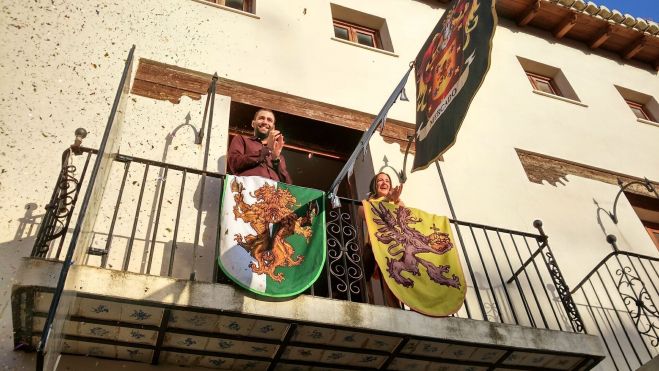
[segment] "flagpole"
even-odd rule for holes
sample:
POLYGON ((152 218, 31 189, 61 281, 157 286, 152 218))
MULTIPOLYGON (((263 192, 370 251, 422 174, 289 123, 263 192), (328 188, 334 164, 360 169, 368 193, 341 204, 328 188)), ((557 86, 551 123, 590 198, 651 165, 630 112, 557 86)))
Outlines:
POLYGON ((413 67, 414 67, 414 63, 410 63, 410 67, 398 84, 376 117, 371 124, 368 130, 364 132, 358 144, 330 187, 328 193, 328 197, 331 203, 332 207, 336 208, 340 206, 338 195, 338 187, 341 182, 348 174, 352 172, 354 164, 360 152, 365 151, 372 136, 379 125, 385 118, 388 111, 394 103, 403 90, 413 67))
MULTIPOLYGON (((460 231, 458 220, 455 213, 448 191, 439 162, 440 161, 435 161, 435 163, 440 179, 452 218, 455 222, 455 227, 460 243, 462 247, 465 258, 467 265, 471 267, 471 263, 469 262, 469 258, 465 248, 464 240, 460 231)), ((470 269, 470 274, 475 290, 478 300, 479 305, 484 317, 486 316, 486 313, 483 301, 480 296, 480 294, 475 276, 472 270, 470 269)), ((465 300, 465 306, 467 313, 468 317, 471 318, 470 308, 465 300)))

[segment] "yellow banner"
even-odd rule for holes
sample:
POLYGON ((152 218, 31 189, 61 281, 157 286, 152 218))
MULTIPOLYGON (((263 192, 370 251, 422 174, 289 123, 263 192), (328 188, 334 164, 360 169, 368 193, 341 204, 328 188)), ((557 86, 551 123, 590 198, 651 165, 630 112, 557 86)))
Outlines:
POLYGON ((458 251, 453 239, 448 218, 431 214, 412 208, 397 206, 389 202, 377 200, 364 200, 363 204, 370 241, 375 259, 389 288, 397 298, 414 310, 430 316, 448 316, 458 311, 463 304, 466 292, 466 283, 459 258, 458 251))

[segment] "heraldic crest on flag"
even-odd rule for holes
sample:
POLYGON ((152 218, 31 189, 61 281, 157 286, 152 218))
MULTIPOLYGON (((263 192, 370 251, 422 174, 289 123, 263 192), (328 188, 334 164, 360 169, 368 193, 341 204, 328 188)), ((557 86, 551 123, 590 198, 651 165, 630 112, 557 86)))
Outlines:
POLYGON ((259 177, 245 177, 228 175, 225 182, 221 214, 220 256, 217 261, 225 274, 240 286, 258 294, 273 297, 286 297, 299 294, 311 286, 321 273, 325 259, 325 232, 324 193, 317 190, 285 184, 259 177))
POLYGON ((433 215, 417 209, 399 206, 380 200, 365 200, 363 203, 370 241, 375 259, 382 272, 386 284, 396 297, 414 310, 430 316, 447 316, 458 311, 464 302, 466 291, 466 284, 457 249, 454 245, 449 221, 446 217, 433 215))

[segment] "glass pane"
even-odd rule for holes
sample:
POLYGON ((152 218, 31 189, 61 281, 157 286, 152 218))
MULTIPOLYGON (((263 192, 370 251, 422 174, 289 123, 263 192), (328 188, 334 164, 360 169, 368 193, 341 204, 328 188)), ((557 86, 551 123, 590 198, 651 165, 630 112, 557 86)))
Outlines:
POLYGON ((645 113, 641 108, 635 107, 630 105, 631 110, 633 111, 637 118, 646 119, 648 119, 647 115, 645 113))
POLYGON ((347 40, 349 40, 349 33, 347 29, 341 27, 335 26, 334 27, 335 37, 347 40))
POLYGON ((547 81, 542 80, 538 79, 534 79, 535 85, 537 90, 551 94, 555 94, 555 92, 550 83, 547 81))
POLYGON ((240 10, 246 10, 244 7, 245 0, 226 0, 225 3, 226 6, 229 7, 240 10))
POLYGON ((365 34, 363 33, 357 32, 357 41, 359 44, 366 45, 373 47, 375 46, 373 36, 369 34, 365 34))

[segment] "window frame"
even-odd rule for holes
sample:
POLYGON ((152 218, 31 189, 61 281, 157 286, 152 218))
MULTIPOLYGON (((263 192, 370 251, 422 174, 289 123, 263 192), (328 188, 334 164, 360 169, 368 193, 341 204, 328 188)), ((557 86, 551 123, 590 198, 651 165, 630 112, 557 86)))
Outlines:
POLYGON ((560 90, 557 86, 553 78, 539 74, 527 71, 525 71, 526 75, 534 90, 540 91, 549 94, 551 94, 562 97, 563 95, 560 90), (550 87, 551 92, 546 92, 538 87, 538 82, 542 82, 546 84, 550 87))
POLYGON ((228 8, 253 14, 254 14, 254 6, 255 0, 243 0, 243 9, 239 9, 226 5, 226 0, 203 0, 205 1, 219 5, 228 8))
POLYGON ((647 223, 645 227, 656 247, 659 251, 659 225, 647 223))
POLYGON ((655 122, 654 118, 646 108, 644 104, 639 103, 629 99, 624 99, 627 104, 637 118, 646 120, 655 122), (639 112, 643 115, 641 116, 640 116, 636 113, 639 112))
POLYGON ((382 46, 382 42, 380 38, 379 30, 374 29, 349 22, 335 18, 333 18, 333 29, 337 27, 345 29, 348 31, 348 38, 347 40, 337 36, 335 31, 334 35, 336 38, 354 43, 363 46, 384 50, 382 46), (373 46, 365 44, 359 43, 357 36, 357 32, 364 34, 371 35, 373 42, 373 46))

